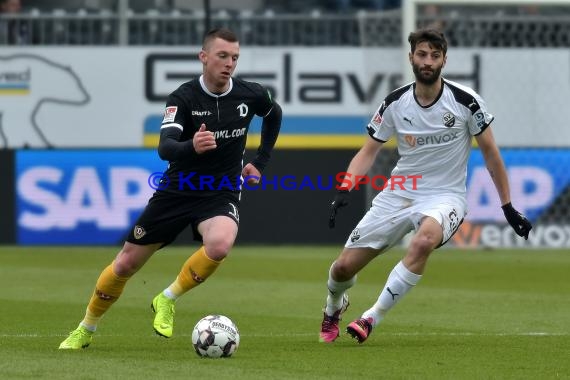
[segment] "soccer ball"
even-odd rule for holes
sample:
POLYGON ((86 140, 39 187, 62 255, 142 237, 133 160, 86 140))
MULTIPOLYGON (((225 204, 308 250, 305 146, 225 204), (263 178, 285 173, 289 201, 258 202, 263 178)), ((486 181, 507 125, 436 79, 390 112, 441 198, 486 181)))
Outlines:
POLYGON ((239 345, 240 339, 238 328, 230 318, 222 315, 208 315, 197 322, 192 333, 192 343, 195 350, 199 356, 212 358, 229 357, 236 351, 239 345))

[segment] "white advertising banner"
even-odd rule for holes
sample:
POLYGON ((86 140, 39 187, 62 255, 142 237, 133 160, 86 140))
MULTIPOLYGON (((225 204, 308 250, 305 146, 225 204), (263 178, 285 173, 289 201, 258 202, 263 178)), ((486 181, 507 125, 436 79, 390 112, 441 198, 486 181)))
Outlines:
MULTIPOLYGON (((142 147, 147 136, 157 133, 166 96, 182 83, 200 74, 201 65, 197 58, 199 47, 154 47, 128 48, 74 47, 70 48, 7 48, 0 51, 0 147, 142 147)), ((362 135, 367 121, 386 93, 402 84, 401 49, 337 48, 253 48, 242 47, 236 75, 264 84, 272 91, 284 109, 284 135, 362 135)), ((443 72, 446 77, 475 88, 487 102, 489 110, 495 115, 494 134, 501 146, 568 146, 570 142, 570 109, 565 103, 570 97, 570 58, 567 49, 452 49, 448 53, 448 63, 443 72)))

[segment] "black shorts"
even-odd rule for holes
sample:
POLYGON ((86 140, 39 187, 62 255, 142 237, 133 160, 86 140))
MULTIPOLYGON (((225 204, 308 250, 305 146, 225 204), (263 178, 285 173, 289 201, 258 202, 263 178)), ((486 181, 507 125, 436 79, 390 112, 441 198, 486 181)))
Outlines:
POLYGON ((163 247, 173 242, 176 238, 188 225, 192 226, 195 241, 202 241, 202 237, 197 228, 199 223, 216 216, 227 216, 231 218, 239 225, 239 193, 217 191, 202 193, 196 196, 186 194, 182 196, 164 192, 157 191, 150 199, 146 207, 131 230, 126 240, 131 243, 139 245, 145 245, 164 242, 163 247))

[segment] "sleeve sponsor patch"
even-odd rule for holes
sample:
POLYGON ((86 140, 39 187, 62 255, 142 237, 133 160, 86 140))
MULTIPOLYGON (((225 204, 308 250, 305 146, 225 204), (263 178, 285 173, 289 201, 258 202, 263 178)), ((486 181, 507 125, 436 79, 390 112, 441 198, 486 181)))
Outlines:
POLYGON ((164 114, 164 117, 162 123, 169 123, 174 122, 177 111, 177 106, 169 106, 171 107, 166 107, 164 114))
POLYGON ((382 120, 382 117, 379 112, 378 113, 377 111, 372 120, 372 124, 376 126, 377 127, 381 124, 382 120))

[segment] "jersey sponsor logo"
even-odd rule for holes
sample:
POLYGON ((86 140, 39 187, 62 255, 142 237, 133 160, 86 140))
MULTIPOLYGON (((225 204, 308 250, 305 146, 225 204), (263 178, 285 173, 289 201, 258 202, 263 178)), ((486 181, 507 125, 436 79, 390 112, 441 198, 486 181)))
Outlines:
POLYGON ((237 106, 237 108, 239 111, 239 116, 242 117, 246 117, 248 113, 248 107, 246 104, 242 103, 241 104, 237 106))
POLYGON ((212 115, 212 112, 208 110, 204 111, 202 111, 192 110, 191 114, 193 115, 191 116, 208 116, 212 115))
POLYGON ((409 135, 405 135, 404 138, 409 145, 411 147, 427 145, 433 145, 444 144, 454 140, 458 139, 459 132, 450 132, 444 134, 436 135, 432 135, 416 137, 409 135))
POLYGON ((415 147, 416 145, 416 138, 413 136, 409 135, 405 135, 404 138, 406 142, 407 142, 410 147, 415 147))
POLYGON ((446 112, 443 116, 443 122, 446 127, 450 128, 454 126, 456 120, 455 116, 451 113, 450 112, 446 112))
POLYGON ((413 121, 413 117, 409 118, 404 116, 403 119, 405 121, 409 123, 411 127, 412 125, 413 127, 412 119, 413 121))
POLYGON ((169 106, 171 107, 166 107, 164 114, 163 123, 172 122, 174 122, 177 111, 177 106, 169 106))
POLYGON ((221 139, 227 139, 239 137, 244 136, 246 133, 246 128, 244 127, 245 128, 236 129, 229 131, 231 130, 224 130, 214 131, 214 137, 216 140, 221 139))

